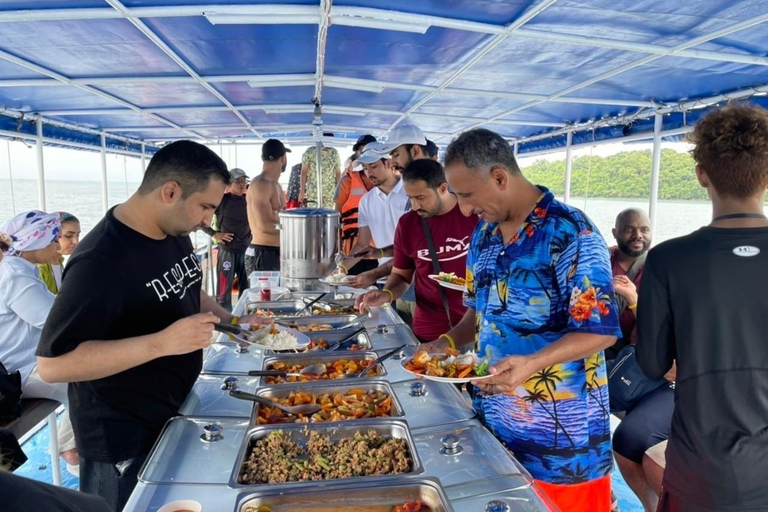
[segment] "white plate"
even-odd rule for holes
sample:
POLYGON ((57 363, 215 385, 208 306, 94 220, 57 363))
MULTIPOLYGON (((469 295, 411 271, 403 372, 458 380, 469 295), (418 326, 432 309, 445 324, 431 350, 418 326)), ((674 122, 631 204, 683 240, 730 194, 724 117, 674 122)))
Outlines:
MULTIPOLYGON (((488 375, 481 377, 452 378, 433 376, 425 374, 420 374, 412 371, 406 368, 406 363, 411 361, 412 356, 403 358, 400 363, 402 368, 407 372, 418 377, 439 382, 459 384, 460 383, 467 383, 473 380, 485 380, 494 376, 492 375, 488 375)), ((430 354, 434 356, 438 354, 430 354)))
POLYGON ((331 286, 335 287, 348 286, 351 281, 353 276, 345 276, 344 280, 338 281, 329 281, 327 277, 319 279, 319 282, 331 286))
MULTIPOLYGON (((271 350, 289 350, 306 348, 310 343, 310 338, 305 334, 293 329, 279 325, 276 325, 277 329, 282 332, 286 332, 296 337, 297 342, 295 346, 289 347, 275 347, 263 344, 259 341, 255 342, 249 342, 249 345, 262 349, 271 350)), ((240 327, 244 329, 249 329, 249 324, 240 324, 240 327)), ((265 327, 270 329, 270 326, 265 327)))
POLYGON ((459 285, 449 282, 440 280, 438 275, 431 274, 427 276, 434 281, 436 281, 439 285, 444 287, 450 289, 463 292, 466 292, 466 286, 459 285))

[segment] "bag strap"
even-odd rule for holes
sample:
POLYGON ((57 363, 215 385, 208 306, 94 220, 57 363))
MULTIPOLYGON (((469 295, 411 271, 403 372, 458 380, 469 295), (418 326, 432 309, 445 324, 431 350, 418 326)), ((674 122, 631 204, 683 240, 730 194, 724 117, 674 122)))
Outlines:
MULTIPOLYGON (((629 280, 633 282, 637 276, 643 268, 646 261, 647 256, 647 252, 636 259, 627 271, 626 275, 629 280)), ((618 305, 619 315, 620 319, 624 312, 628 305, 626 301, 623 297, 616 295, 618 305)))
POLYGON ((626 275, 633 283, 635 279, 639 273, 643 268, 646 261, 647 255, 647 251, 635 260, 635 261, 628 270, 626 275))
MULTIPOLYGON (((426 219, 422 217, 421 221, 423 229, 428 246, 433 267, 433 271, 435 275, 439 275, 441 271, 439 262, 433 239, 426 219)), ((450 329, 454 327, 451 317, 447 294, 443 286, 438 286, 440 292, 447 317, 450 329)))

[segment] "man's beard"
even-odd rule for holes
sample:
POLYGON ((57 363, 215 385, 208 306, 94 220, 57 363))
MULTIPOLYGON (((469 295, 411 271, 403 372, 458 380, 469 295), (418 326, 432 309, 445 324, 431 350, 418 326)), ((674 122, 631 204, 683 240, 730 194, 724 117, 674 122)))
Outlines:
POLYGON ((406 167, 412 162, 413 162, 413 158, 409 153, 408 155, 408 162, 407 162, 405 167, 400 167, 402 166, 396 165, 394 165, 393 168, 398 171, 400 172, 404 171, 405 168, 406 167))
POLYGON ((644 247, 640 250, 633 250, 630 246, 631 243, 635 242, 635 240, 632 240, 626 243, 622 242, 617 242, 618 248, 625 254, 631 257, 636 258, 641 256, 648 251, 649 243, 648 241, 642 241, 644 247))

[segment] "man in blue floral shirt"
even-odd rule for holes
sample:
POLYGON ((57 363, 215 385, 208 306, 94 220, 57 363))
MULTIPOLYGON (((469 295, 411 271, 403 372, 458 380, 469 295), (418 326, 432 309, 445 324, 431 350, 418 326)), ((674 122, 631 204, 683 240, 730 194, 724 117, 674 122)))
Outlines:
POLYGON ((467 263, 467 315, 454 329, 429 345, 431 350, 475 343, 481 355, 489 351, 496 363, 490 370, 492 378, 472 382, 477 392, 473 404, 486 426, 506 445, 533 476, 541 490, 563 511, 609 512, 610 508, 610 474, 612 466, 607 378, 603 353, 620 335, 608 249, 596 227, 581 211, 557 201, 551 192, 528 182, 520 171, 508 142, 492 131, 478 129, 464 133, 447 148, 445 160, 447 178, 466 216, 474 212, 482 218, 472 237, 467 263))

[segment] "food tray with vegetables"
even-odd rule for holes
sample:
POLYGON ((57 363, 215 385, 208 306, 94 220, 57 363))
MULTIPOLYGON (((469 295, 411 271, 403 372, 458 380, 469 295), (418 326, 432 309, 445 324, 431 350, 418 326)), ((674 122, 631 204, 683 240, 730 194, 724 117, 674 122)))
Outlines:
POLYGON ((278 409, 260 405, 255 409, 254 424, 310 423, 357 420, 380 417, 403 417, 404 412, 389 383, 382 381, 372 381, 368 379, 355 382, 351 384, 342 382, 332 383, 318 383, 290 385, 262 388, 256 394, 283 405, 291 406, 307 404, 318 404, 322 406, 321 410, 309 416, 292 416, 278 409))
MULTIPOLYGON (((262 384, 269 385, 323 380, 336 380, 347 379, 373 363, 379 355, 375 352, 367 351, 336 351, 327 353, 289 354, 265 358, 263 370, 274 371, 285 371, 291 373, 298 373, 307 366, 321 364, 325 365, 326 371, 320 375, 312 375, 308 374, 297 376, 293 375, 284 377, 276 376, 262 377, 262 384)), ((386 371, 383 365, 379 364, 368 372, 364 378, 373 378, 386 375, 386 371)))
POLYGON ((377 419, 348 424, 296 424, 255 426, 247 435, 236 464, 231 483, 232 487, 293 484, 290 486, 315 485, 319 482, 345 482, 379 480, 390 480, 398 476, 421 474, 423 469, 406 422, 396 419, 377 419))

